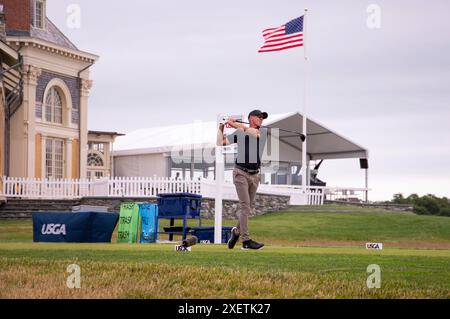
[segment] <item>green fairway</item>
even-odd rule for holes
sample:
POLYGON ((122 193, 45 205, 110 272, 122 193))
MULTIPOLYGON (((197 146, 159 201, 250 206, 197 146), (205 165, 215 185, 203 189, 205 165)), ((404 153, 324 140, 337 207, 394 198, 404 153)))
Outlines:
MULTIPOLYGON (((418 248, 441 248, 450 249, 450 217, 416 215, 408 212, 394 212, 378 209, 368 209, 348 206, 326 205, 327 206, 294 207, 282 212, 271 213, 252 218, 250 222, 251 231, 255 238, 271 244, 286 246, 308 246, 312 245, 323 246, 360 246, 366 242, 380 242, 387 243, 389 247, 418 248)), ((12 221, 0 221, 0 242, 32 242, 32 220, 12 221)), ((223 220, 223 226, 235 226, 234 220, 223 220)), ((203 220, 202 226, 213 226, 213 220, 203 220)), ((168 226, 168 220, 162 219, 160 227, 168 226)), ((198 221, 190 220, 189 225, 198 227, 198 221)), ((116 230, 111 241, 116 242, 117 230, 116 230)))
MULTIPOLYGON (((241 251, 238 246, 233 250, 227 249, 226 245, 194 245, 191 252, 174 252, 174 244, 115 244, 115 238, 112 244, 54 244, 32 243, 32 221, 0 221, 0 298, 70 298, 75 297, 110 298, 450 298, 450 218, 399 213, 342 206, 302 207, 294 207, 287 211, 268 214, 250 219, 250 226, 254 237, 263 241, 266 245, 262 251, 241 251), (81 267, 82 289, 70 289, 66 287, 67 266, 74 263, 81 267), (372 264, 380 265, 381 272, 381 288, 367 288, 366 281, 368 276, 367 267, 372 264), (383 242, 385 248, 381 250, 365 250, 364 243, 369 241, 383 242)), ((235 221, 224 221, 224 225, 233 225, 235 221)), ((205 226, 213 221, 204 221, 205 226)))

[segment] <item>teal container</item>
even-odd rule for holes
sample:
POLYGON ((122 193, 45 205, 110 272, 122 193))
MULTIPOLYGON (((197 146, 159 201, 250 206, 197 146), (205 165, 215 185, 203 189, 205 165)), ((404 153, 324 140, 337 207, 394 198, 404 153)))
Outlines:
POLYGON ((155 243, 157 239, 158 231, 158 206, 155 204, 139 204, 139 213, 141 221, 140 243, 155 243))

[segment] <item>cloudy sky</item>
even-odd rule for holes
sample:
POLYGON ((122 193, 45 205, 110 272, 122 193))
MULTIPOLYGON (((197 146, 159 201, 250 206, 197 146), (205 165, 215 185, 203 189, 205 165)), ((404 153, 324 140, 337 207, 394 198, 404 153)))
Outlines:
MULTIPOLYGON (((261 30, 277 26, 303 14, 304 7, 308 7, 308 49, 309 63, 307 115, 369 150, 369 183, 371 200, 390 199, 395 192, 429 194, 450 197, 450 23, 450 4, 447 0, 421 1, 402 0, 394 1, 325 1, 207 0, 130 0, 126 1, 108 0, 48 0, 47 15, 82 50, 97 54, 101 57, 92 70, 93 88, 91 92, 88 124, 90 129, 128 132, 138 128, 214 120, 218 113, 243 114, 257 107, 271 113, 303 111, 304 77, 303 48, 297 48, 276 53, 257 54, 262 43, 261 30), (70 15, 67 11, 69 4, 77 4, 81 10, 80 28, 71 28, 67 21, 70 15), (366 12, 370 4, 376 4, 380 10, 380 28, 370 28, 374 11, 366 12)), ((331 160, 323 163, 318 176, 330 186, 364 187, 364 173, 359 167, 358 159, 350 160, 331 160)))

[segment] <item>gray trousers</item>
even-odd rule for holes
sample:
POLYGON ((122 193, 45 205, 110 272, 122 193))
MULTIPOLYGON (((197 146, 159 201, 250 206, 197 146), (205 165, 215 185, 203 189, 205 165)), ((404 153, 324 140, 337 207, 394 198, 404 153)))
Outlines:
POLYGON ((233 180, 239 200, 238 223, 237 225, 238 233, 241 237, 242 241, 250 240, 250 235, 248 227, 248 219, 254 206, 254 202, 256 194, 261 178, 260 174, 250 174, 244 171, 234 167, 233 174, 233 180))

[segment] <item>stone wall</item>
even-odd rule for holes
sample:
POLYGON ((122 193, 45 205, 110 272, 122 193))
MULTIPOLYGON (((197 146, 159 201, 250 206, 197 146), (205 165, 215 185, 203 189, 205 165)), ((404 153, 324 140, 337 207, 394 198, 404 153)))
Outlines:
MULTIPOLYGON (((261 215, 270 212, 286 209, 289 207, 290 196, 284 196, 276 195, 256 194, 255 207, 252 213, 252 216, 261 215)), ((132 198, 110 197, 86 197, 81 199, 81 205, 103 206, 107 206, 109 211, 114 212, 119 212, 121 203, 124 202, 136 202, 155 203, 157 202, 156 198, 132 198)), ((223 210, 222 214, 224 219, 236 219, 239 206, 238 201, 232 200, 223 200, 223 210)), ((202 199, 201 216, 205 219, 213 219, 215 210, 215 202, 214 198, 209 198, 205 197, 202 199)))
MULTIPOLYGON (((262 215, 266 213, 271 212, 287 209, 289 205, 290 196, 281 196, 261 194, 257 194, 255 202, 255 206, 252 212, 251 216, 255 216, 262 215)), ((236 219, 239 207, 239 202, 232 200, 223 200, 223 205, 222 214, 224 219, 236 219)), ((215 202, 214 198, 204 198, 202 201, 202 218, 209 219, 213 219, 215 210, 215 202)))

